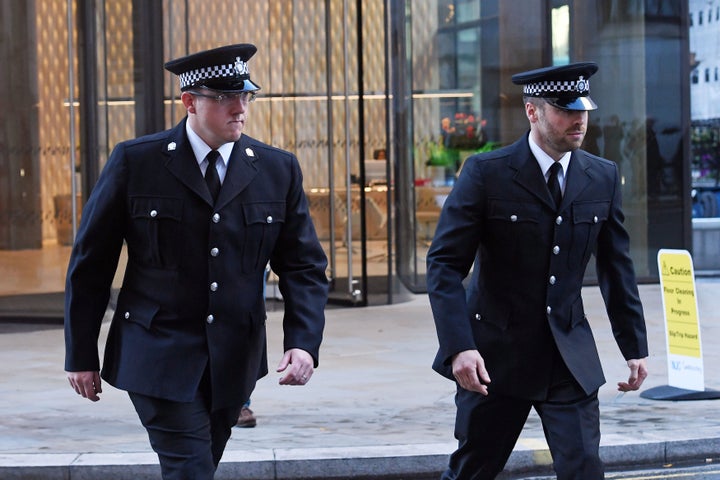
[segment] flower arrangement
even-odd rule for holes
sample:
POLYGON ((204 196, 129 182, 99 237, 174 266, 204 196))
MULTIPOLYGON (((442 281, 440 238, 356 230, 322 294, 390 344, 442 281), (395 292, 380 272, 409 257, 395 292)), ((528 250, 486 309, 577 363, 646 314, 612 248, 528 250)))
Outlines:
POLYGON ((485 129, 487 123, 485 119, 478 120, 473 114, 463 113, 456 113, 453 118, 447 117, 442 118, 441 125, 440 142, 430 145, 429 153, 428 166, 443 166, 457 169, 460 165, 460 151, 479 153, 495 149, 500 145, 495 142, 488 141, 485 129))
POLYGON ((461 113, 456 113, 452 120, 448 117, 444 117, 441 121, 441 132, 444 146, 448 148, 454 148, 462 150, 475 150, 481 148, 487 141, 484 129, 486 125, 486 120, 482 119, 479 122, 473 114, 461 113))
POLYGON ((692 159, 692 178, 695 183, 720 185, 720 128, 715 125, 694 125, 692 131, 691 137, 692 159))

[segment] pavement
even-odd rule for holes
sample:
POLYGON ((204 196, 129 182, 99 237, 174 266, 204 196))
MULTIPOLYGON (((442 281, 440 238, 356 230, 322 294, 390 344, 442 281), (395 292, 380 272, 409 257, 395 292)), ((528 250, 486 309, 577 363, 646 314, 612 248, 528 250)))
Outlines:
MULTIPOLYGON (((454 447, 454 385, 430 369, 437 343, 427 296, 418 295, 403 303, 362 308, 329 308, 319 367, 307 387, 280 386, 275 371, 259 382, 250 405, 259 420, 253 429, 234 428, 216 479, 437 479, 454 447)), ((93 403, 79 397, 69 387, 63 371, 63 332, 60 324, 0 322, 0 387, 0 477, 4 479, 128 479, 159 478, 159 465, 126 394, 104 383, 101 401, 93 403)), ((628 370, 613 339, 598 287, 586 287, 583 293, 586 313, 591 322, 608 383, 599 390, 602 438, 601 454, 609 471, 625 467, 658 467, 676 463, 720 461, 720 417, 718 400, 667 401, 646 399, 637 392, 618 396, 615 384, 627 378, 628 370)), ((704 357, 704 377, 707 390, 720 388, 720 278, 697 278, 696 289, 704 357)), ((650 348, 649 375, 642 390, 668 385, 665 331, 660 285, 640 285, 648 327, 650 348)), ((550 457, 538 417, 532 412, 502 478, 522 478, 551 475, 550 457)), ((282 344, 282 303, 269 303, 268 348, 271 370, 280 361, 282 344)), ((101 336, 102 343, 107 329, 106 321, 101 336)))

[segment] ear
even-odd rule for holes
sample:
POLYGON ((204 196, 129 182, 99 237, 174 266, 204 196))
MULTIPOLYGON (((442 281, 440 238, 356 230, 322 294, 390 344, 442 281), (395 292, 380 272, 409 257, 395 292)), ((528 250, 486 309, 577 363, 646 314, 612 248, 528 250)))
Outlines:
POLYGON ((181 96, 181 100, 188 113, 192 113, 192 114, 196 113, 195 109, 195 105, 196 99, 193 95, 188 92, 182 92, 181 96))
POLYGON ((531 124, 537 122, 538 118, 538 110, 537 106, 530 102, 526 102, 525 107, 526 115, 531 124))

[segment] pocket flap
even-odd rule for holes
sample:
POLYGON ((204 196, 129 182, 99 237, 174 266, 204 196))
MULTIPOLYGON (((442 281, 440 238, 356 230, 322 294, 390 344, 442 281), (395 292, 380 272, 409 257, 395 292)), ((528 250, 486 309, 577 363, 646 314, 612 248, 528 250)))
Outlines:
POLYGON ((538 204, 533 204, 494 199, 490 201, 488 209, 488 218, 498 220, 505 220, 511 222, 530 222, 537 223, 542 207, 538 204))
POLYGON ((595 202, 579 203, 573 204, 572 211, 573 217, 573 221, 575 224, 584 223, 598 223, 607 220, 609 209, 609 201, 604 201, 602 202, 595 202))
POLYGON ((244 204, 243 209, 246 225, 256 224, 263 224, 284 223, 285 219, 285 202, 259 202, 257 203, 244 204))
POLYGON ((143 296, 138 295, 130 291, 122 290, 118 298, 115 316, 117 318, 136 323, 147 329, 149 329, 159 309, 159 304, 143 296))
POLYGON ((180 220, 182 209, 182 199, 170 197, 156 197, 136 196, 130 198, 130 213, 133 218, 164 219, 169 219, 180 220))

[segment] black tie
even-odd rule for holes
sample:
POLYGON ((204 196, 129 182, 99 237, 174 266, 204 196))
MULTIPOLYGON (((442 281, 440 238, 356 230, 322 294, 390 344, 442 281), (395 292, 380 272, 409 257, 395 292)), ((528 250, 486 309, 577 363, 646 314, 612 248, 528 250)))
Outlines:
POLYGON ((216 201, 221 187, 220 179, 215 166, 216 161, 220 156, 219 152, 215 150, 211 150, 206 157, 208 164, 205 175, 205 180, 214 202, 216 201))
POLYGON ((562 168, 561 164, 555 161, 549 170, 549 177, 547 182, 548 188, 557 208, 559 208, 562 198, 562 193, 558 175, 562 168))

